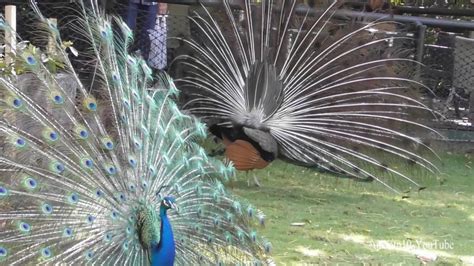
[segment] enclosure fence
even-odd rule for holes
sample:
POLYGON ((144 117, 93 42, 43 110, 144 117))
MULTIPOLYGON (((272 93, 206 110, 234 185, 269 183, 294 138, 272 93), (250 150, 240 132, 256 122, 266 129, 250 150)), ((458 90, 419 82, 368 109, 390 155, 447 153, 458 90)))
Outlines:
MULTIPOLYGON (((421 76, 422 82, 431 88, 435 96, 431 100, 431 107, 446 116, 450 126, 458 128, 463 126, 469 130, 469 119, 474 122, 474 92, 474 39, 464 37, 472 25, 474 31, 474 23, 469 21, 457 23, 461 29, 454 33, 410 22, 413 17, 405 23, 409 35, 414 37, 414 41, 410 44, 413 52, 410 56, 428 66, 421 76)), ((175 57, 191 53, 191 49, 176 37, 189 38, 197 34, 187 17, 200 8, 200 5, 191 5, 175 4, 191 1, 176 1, 166 0, 175 3, 168 5, 168 13, 156 16, 157 22, 155 27, 150 33, 151 44, 148 61, 152 67, 167 70, 166 65, 173 61, 175 57)), ((56 19, 64 40, 72 40, 77 49, 81 50, 81 40, 71 32, 62 27, 74 12, 75 5, 69 1, 40 1, 39 6, 45 16, 56 19)), ((32 38, 31 32, 35 17, 25 1, 15 1, 17 13, 17 30, 24 39, 32 41, 36 46, 45 47, 47 43, 39 43, 32 38)), ((114 5, 107 6, 109 12, 123 16, 127 8, 126 0, 117 0, 114 5)), ((147 16, 147 12, 141 12, 138 17, 138 29, 144 25, 147 16)), ((183 75, 177 67, 170 75, 175 76, 183 75)), ((139 51, 136 43, 131 47, 132 51, 139 51)), ((5 0, 1 10, 5 10, 5 0)), ((240 11, 236 9, 236 14, 240 11)), ((470 126, 471 131, 474 126, 470 126)))

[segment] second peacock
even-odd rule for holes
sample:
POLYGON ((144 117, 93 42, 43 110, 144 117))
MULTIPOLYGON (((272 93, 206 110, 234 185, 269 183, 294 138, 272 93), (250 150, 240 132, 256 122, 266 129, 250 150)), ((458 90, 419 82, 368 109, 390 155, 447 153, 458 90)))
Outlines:
MULTIPOLYGON (((266 262, 270 244, 257 236, 251 228, 253 217, 264 218, 254 207, 241 203, 228 194, 215 176, 231 176, 233 167, 207 157, 203 149, 194 142, 206 135, 206 127, 194 118, 181 112, 172 99, 179 92, 170 79, 163 74, 153 90, 148 90, 152 79, 151 72, 142 59, 129 55, 127 51, 132 38, 131 30, 118 19, 105 16, 94 1, 87 6, 78 0, 78 8, 68 27, 79 35, 89 48, 79 51, 79 59, 75 59, 76 50, 71 43, 62 39, 55 24, 44 17, 34 3, 30 4, 38 17, 35 38, 49 43, 48 53, 24 41, 20 42, 16 50, 14 69, 0 75, 0 135, 3 151, 0 157, 0 262, 14 265, 67 264, 71 265, 93 263, 127 265, 182 265, 266 262), (51 67, 53 55, 61 70, 51 67)), ((16 35, 2 18, 0 26, 3 31, 16 35)))
POLYGON ((396 22, 376 21, 359 23, 335 18, 342 1, 331 1, 326 9, 300 9, 296 0, 241 1, 240 11, 235 12, 230 0, 224 0, 214 13, 205 8, 191 16, 195 34, 186 43, 194 51, 190 54, 177 57, 175 67, 186 66, 187 74, 180 79, 179 87, 190 95, 184 106, 205 120, 213 134, 224 141, 226 155, 238 170, 262 169, 277 158, 311 167, 318 167, 325 170, 364 181, 376 180, 393 190, 391 181, 397 179, 403 188, 421 186, 403 169, 397 167, 400 163, 435 173, 439 170, 429 157, 435 154, 424 138, 437 133, 426 125, 434 116, 423 102, 423 94, 430 91, 412 74, 423 67, 411 58, 406 44, 412 41, 396 22))

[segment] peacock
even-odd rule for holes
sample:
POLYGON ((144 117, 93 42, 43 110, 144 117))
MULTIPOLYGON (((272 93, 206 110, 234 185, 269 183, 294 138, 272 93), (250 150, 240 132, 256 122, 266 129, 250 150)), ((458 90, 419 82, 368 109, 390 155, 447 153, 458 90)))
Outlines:
POLYGON ((383 20, 359 23, 334 18, 342 1, 331 1, 326 10, 302 9, 295 0, 242 1, 241 12, 235 12, 230 0, 224 0, 221 6, 211 12, 204 6, 190 17, 195 34, 184 41, 193 52, 189 55, 177 56, 171 68, 186 66, 187 75, 175 78, 183 93, 188 95, 183 107, 204 120, 212 134, 221 139, 225 147, 225 156, 233 162, 237 170, 247 171, 266 167, 277 158, 308 167, 314 167, 361 181, 378 181, 392 190, 400 191, 389 183, 392 179, 401 180, 401 187, 422 188, 404 169, 413 167, 434 173, 438 172, 436 154, 428 140, 431 135, 440 135, 426 124, 438 117, 423 102, 423 96, 431 91, 413 74, 422 72, 423 66, 410 57, 409 45, 413 38, 403 33, 403 25, 383 20))
MULTIPOLYGON (((128 48, 133 39, 132 33, 125 23, 116 17, 106 15, 99 9, 96 1, 76 1, 77 8, 70 9, 75 15, 68 17, 68 23, 60 25, 42 15, 35 2, 29 3, 37 18, 34 33, 34 42, 47 44, 45 50, 17 36, 19 41, 14 54, 8 54, 13 63, 5 67, 0 76, 0 140, 2 151, 0 155, 0 265, 80 264, 131 265, 179 265, 266 264, 271 262, 269 255, 271 243, 259 236, 253 226, 264 223, 265 215, 252 205, 241 201, 227 191, 222 182, 233 176, 233 165, 208 157, 205 150, 196 142, 207 135, 206 126, 195 117, 180 110, 174 99, 180 94, 172 79, 164 73, 154 75, 143 59, 129 54, 128 48), (62 39, 59 26, 65 27, 88 46, 77 50, 71 41, 62 39)), ((16 35, 2 17, 0 27, 3 32, 16 35)))

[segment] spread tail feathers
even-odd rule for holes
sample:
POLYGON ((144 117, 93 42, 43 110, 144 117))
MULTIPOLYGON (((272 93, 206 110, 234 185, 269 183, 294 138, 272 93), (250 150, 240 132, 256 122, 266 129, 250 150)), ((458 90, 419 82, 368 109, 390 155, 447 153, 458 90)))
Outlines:
POLYGON ((180 87, 195 96, 185 106, 195 114, 209 121, 268 132, 277 143, 280 157, 307 165, 317 165, 325 169, 366 180, 374 179, 392 189, 387 180, 394 177, 400 179, 404 185, 419 186, 405 170, 404 163, 434 173, 438 172, 437 166, 428 157, 436 154, 423 139, 437 133, 423 123, 433 118, 433 112, 422 102, 418 88, 430 94, 428 88, 413 78, 413 71, 419 63, 406 56, 410 52, 403 48, 412 41, 397 23, 376 21, 358 24, 338 20, 333 17, 338 5, 338 1, 333 2, 327 9, 315 15, 295 13, 297 1, 262 1, 256 4, 246 0, 241 17, 237 21, 229 5, 229 0, 224 0, 222 7, 223 12, 209 12, 206 8, 194 14, 191 19, 199 33, 186 43, 195 50, 193 56, 178 58, 178 62, 184 60, 192 75, 180 79, 180 87))
MULTIPOLYGON (((0 155, 0 264, 19 265, 46 264, 79 264, 94 263, 129 265, 148 265, 150 248, 160 240, 159 209, 164 196, 173 194, 179 207, 179 212, 169 212, 169 218, 175 238, 176 263, 182 265, 265 262, 270 245, 251 229, 253 217, 259 216, 254 207, 241 203, 228 193, 215 177, 232 175, 233 168, 211 158, 194 141, 207 135, 205 126, 194 118, 181 112, 173 100, 178 92, 172 81, 166 76, 160 76, 156 90, 150 90, 152 78, 150 70, 142 59, 129 55, 127 49, 132 37, 130 29, 119 19, 103 16, 93 0, 91 7, 86 7, 82 1, 78 1, 77 14, 65 25, 89 45, 86 49, 79 51, 80 63, 87 71, 86 78, 77 70, 72 44, 62 39, 57 27, 44 17, 32 1, 32 7, 38 14, 36 38, 50 41, 54 48, 50 54, 22 41, 17 48, 16 66, 25 74, 0 75, 0 135, 3 151, 0 155), (50 66, 52 56, 61 67, 58 71, 50 66)), ((2 18, 0 28, 14 34, 2 18)))

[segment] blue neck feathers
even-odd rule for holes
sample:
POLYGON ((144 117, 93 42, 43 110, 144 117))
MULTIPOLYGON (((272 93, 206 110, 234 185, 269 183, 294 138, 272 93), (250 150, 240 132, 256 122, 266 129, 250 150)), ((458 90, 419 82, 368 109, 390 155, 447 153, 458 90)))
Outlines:
POLYGON ((167 216, 167 210, 164 206, 160 206, 160 211, 161 224, 160 231, 160 241, 156 244, 152 244, 151 251, 151 262, 152 266, 171 266, 174 264, 175 254, 175 245, 173 233, 171 225, 169 220, 167 216))

